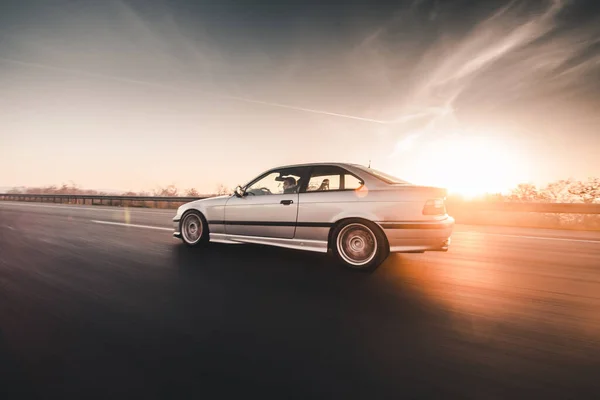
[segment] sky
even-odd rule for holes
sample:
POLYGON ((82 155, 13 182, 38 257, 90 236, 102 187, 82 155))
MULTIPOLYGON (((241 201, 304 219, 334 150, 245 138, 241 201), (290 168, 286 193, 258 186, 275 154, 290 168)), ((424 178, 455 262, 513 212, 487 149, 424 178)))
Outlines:
POLYGON ((0 187, 52 185, 72 182, 89 189, 149 191, 172 184, 184 189, 194 187, 207 194, 221 184, 231 187, 277 165, 326 161, 352 162, 371 166, 415 183, 443 186, 457 192, 503 191, 523 181, 541 185, 557 179, 600 177, 600 2, 592 0, 489 1, 446 0, 380 1, 305 1, 79 0, 0 1, 0 187))

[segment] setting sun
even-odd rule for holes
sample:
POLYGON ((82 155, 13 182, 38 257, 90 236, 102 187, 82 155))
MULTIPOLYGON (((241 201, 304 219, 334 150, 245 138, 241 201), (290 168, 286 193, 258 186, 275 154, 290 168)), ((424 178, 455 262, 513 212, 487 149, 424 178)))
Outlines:
POLYGON ((450 135, 433 141, 421 148, 413 169, 413 182, 444 187, 452 194, 456 194, 469 198, 488 193, 494 193, 507 191, 523 180, 525 167, 508 143, 488 137, 480 137, 460 135, 450 135))

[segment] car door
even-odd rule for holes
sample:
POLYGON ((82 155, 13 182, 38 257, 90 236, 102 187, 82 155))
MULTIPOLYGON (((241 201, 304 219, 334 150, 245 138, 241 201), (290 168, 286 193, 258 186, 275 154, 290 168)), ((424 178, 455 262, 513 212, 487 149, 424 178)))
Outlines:
POLYGON ((305 186, 300 190, 297 226, 295 234, 295 239, 319 240, 328 241, 331 224, 339 216, 357 209, 359 196, 354 191, 362 186, 364 182, 358 177, 341 167, 328 165, 320 165, 312 168, 305 186))
POLYGON ((225 207, 225 230, 227 235, 236 235, 279 238, 285 238, 290 239, 294 237, 296 227, 298 207, 298 188, 302 182, 303 174, 308 169, 294 168, 292 169, 272 170, 259 177, 245 187, 243 197, 233 196, 227 203, 225 207), (284 191, 284 179, 293 180, 295 184, 289 189, 284 191))

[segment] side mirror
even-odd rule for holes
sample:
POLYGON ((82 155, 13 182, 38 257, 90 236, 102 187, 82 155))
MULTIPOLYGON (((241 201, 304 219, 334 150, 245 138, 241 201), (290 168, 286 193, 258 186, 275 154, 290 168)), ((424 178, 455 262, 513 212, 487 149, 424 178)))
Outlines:
POLYGON ((245 195, 245 192, 243 188, 239 185, 235 188, 235 192, 234 192, 236 196, 241 198, 242 197, 245 195))

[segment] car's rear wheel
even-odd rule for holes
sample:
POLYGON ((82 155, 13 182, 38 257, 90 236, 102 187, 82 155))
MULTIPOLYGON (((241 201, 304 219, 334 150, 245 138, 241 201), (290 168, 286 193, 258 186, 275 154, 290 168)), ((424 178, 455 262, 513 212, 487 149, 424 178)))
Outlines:
POLYGON ((332 249, 337 259, 347 267, 351 269, 367 271, 377 268, 387 257, 389 253, 384 235, 378 227, 371 222, 363 220, 347 220, 335 227, 332 237, 332 249))
POLYGON ((180 226, 181 237, 184 243, 189 246, 197 246, 208 242, 209 233, 208 232, 208 226, 205 218, 200 212, 193 210, 195 211, 189 211, 182 216, 180 226))

